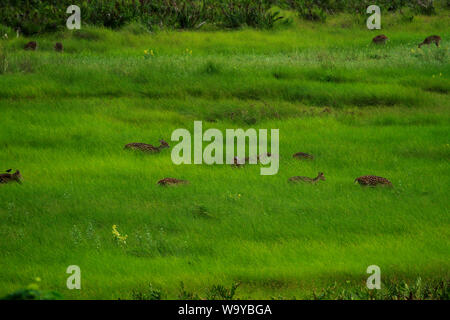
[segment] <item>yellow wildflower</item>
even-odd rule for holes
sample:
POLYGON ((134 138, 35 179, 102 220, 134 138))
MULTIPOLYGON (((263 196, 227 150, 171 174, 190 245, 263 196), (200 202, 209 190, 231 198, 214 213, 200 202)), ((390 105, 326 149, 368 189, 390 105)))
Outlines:
POLYGON ((128 235, 124 235, 123 237, 117 229, 117 225, 113 225, 112 228, 112 233, 115 239, 116 240, 123 243, 124 244, 126 244, 126 240, 128 237, 128 235))

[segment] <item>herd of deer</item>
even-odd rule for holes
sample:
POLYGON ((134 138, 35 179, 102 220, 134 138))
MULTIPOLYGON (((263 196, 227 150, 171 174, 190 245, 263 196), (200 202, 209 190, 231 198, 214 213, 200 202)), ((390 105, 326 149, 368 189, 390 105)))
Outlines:
MULTIPOLYGON (((441 37, 437 35, 433 35, 428 37, 421 43, 417 46, 420 48, 424 45, 429 45, 433 43, 438 47, 440 46, 441 38, 441 37)), ((385 44, 388 39, 389 41, 389 38, 383 34, 377 36, 372 39, 373 44, 385 44)), ((29 41, 24 47, 25 50, 30 50, 35 51, 38 47, 37 42, 35 41, 29 41)), ((54 50, 58 52, 62 52, 63 50, 63 44, 59 42, 57 42, 54 47, 54 50)))
MULTIPOLYGON (((171 147, 165 140, 159 140, 160 144, 158 147, 144 143, 130 143, 125 145, 124 149, 135 150, 146 152, 159 152, 163 149, 171 147)), ((371 175, 367 175, 356 178, 354 182, 364 186, 374 186, 381 185, 392 186, 392 183, 387 179, 382 177, 371 175)), ((319 172, 317 177, 313 178, 302 176, 295 176, 288 179, 289 182, 305 182, 314 184, 320 180, 326 181, 324 174, 325 173, 319 172)), ((158 181, 158 184, 164 186, 186 184, 190 181, 173 178, 165 178, 158 181)), ((302 160, 313 160, 315 156, 302 152, 298 152, 293 155, 294 158, 302 160)), ((234 157, 233 167, 242 167, 244 164, 249 162, 250 158, 246 156, 242 162, 238 157, 234 157)), ((256 158, 259 162, 261 158, 265 156, 272 156, 268 153, 265 155, 258 155, 256 158)))
MULTIPOLYGON (((441 40, 442 40, 440 36, 436 35, 432 35, 432 36, 427 37, 423 42, 418 45, 419 49, 420 48, 424 45, 429 45, 434 43, 438 48, 440 45, 441 40)), ((389 38, 383 34, 381 35, 379 35, 373 38, 372 41, 375 44, 385 44, 388 39, 389 41, 389 38)))
MULTIPOLYGON (((25 50, 29 50, 34 51, 38 48, 37 42, 35 41, 29 41, 24 47, 25 50)), ((63 44, 59 42, 57 42, 54 47, 54 50, 58 52, 62 52, 63 50, 63 44)))
MULTIPOLYGON (((160 146, 154 146, 150 144, 142 143, 130 143, 125 145, 124 149, 155 153, 159 152, 163 149, 171 147, 166 141, 160 140, 160 146)), ((391 182, 385 178, 371 175, 357 177, 354 182, 356 182, 363 186, 374 186, 381 185, 392 186, 391 182)), ((12 182, 22 183, 23 178, 19 170, 11 174, 12 169, 8 169, 5 173, 0 174, 0 184, 4 184, 12 182)), ((319 171, 317 177, 313 178, 302 176, 295 176, 288 179, 289 182, 304 182, 314 184, 320 180, 326 181, 323 173, 319 171)), ((190 181, 173 178, 165 178, 156 182, 162 186, 188 184, 190 181)), ((294 158, 302 160, 312 160, 315 158, 311 155, 303 152, 298 152, 293 155, 294 158)), ((235 156, 233 167, 241 167, 248 162, 249 158, 247 156, 243 162, 236 157, 235 156)), ((258 161, 264 156, 260 155, 256 157, 258 161)), ((271 156, 271 154, 267 152, 267 156, 271 156)))

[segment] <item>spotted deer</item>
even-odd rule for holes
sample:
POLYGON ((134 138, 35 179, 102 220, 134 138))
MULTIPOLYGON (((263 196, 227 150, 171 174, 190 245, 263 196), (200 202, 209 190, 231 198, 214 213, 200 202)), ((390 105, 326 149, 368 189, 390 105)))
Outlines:
POLYGON ((374 186, 381 185, 388 186, 392 186, 392 183, 387 179, 382 177, 370 175, 365 175, 367 176, 363 176, 356 178, 354 182, 357 183, 358 183, 362 186, 374 186))
POLYGON ((440 46, 440 41, 442 40, 440 36, 436 35, 432 35, 432 36, 427 37, 423 42, 418 45, 419 49, 420 48, 424 45, 429 45, 433 43, 438 47, 440 46))
POLYGON ((152 145, 144 143, 130 143, 125 145, 124 149, 138 150, 146 152, 159 152, 163 149, 165 148, 169 148, 169 144, 165 141, 161 139, 159 142, 160 142, 160 146, 156 147, 152 145))
POLYGON ((289 181, 292 182, 305 182, 314 184, 318 181, 321 180, 325 181, 326 180, 324 174, 321 172, 319 172, 317 176, 318 177, 312 178, 301 176, 296 176, 289 178, 289 181))
MULTIPOLYGON (((249 156, 246 156, 243 161, 236 156, 233 159, 233 164, 230 165, 233 167, 240 167, 244 165, 245 164, 250 163, 250 159, 251 159, 249 156)), ((271 153, 269 151, 268 153, 259 155, 256 156, 256 161, 258 164, 262 158, 271 157, 271 153)), ((253 159, 255 158, 251 158, 253 159)))
POLYGON ((35 51, 37 48, 37 43, 35 41, 31 41, 27 43, 24 47, 25 50, 30 50, 35 51))
POLYGON ((6 173, 0 174, 0 184, 4 184, 12 182, 16 182, 20 184, 22 184, 23 177, 22 176, 19 170, 18 170, 14 173, 6 173))
POLYGON ((303 159, 312 160, 314 159, 314 156, 311 155, 303 152, 298 152, 293 155, 293 158, 299 159, 303 159))
POLYGON ((372 39, 372 43, 377 44, 384 44, 382 45, 386 44, 386 41, 390 39, 389 38, 383 34, 377 36, 372 39))
POLYGON ((165 178, 160 180, 156 183, 162 186, 180 185, 183 184, 189 184, 189 181, 185 180, 182 180, 174 178, 165 178))
POLYGON ((54 50, 58 52, 63 52, 63 44, 59 42, 57 42, 54 47, 54 50))

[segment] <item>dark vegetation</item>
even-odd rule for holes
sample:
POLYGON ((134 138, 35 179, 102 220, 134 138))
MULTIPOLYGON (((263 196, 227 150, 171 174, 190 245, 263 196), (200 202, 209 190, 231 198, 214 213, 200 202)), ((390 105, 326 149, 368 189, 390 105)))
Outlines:
MULTIPOLYGON (((290 23, 289 19, 281 15, 280 10, 286 9, 296 11, 301 18, 316 21, 324 21, 327 16, 345 12, 355 14, 366 15, 366 10, 369 5, 376 4, 380 6, 382 10, 397 11, 406 15, 408 19, 412 19, 413 14, 434 14, 438 3, 442 6, 448 6, 447 2, 441 2, 434 0, 264 0, 84 0, 77 3, 81 10, 83 23, 111 28, 118 28, 133 22, 138 22, 150 31, 162 29, 194 29, 199 28, 206 24, 222 28, 228 28, 233 29, 247 26, 262 29, 268 29, 273 28, 276 22, 290 23)), ((68 16, 66 12, 67 7, 73 4, 73 0, 3 0, 0 12, 0 32, 4 34, 7 28, 17 30, 18 27, 25 35, 55 31, 65 27, 65 23, 68 16)))

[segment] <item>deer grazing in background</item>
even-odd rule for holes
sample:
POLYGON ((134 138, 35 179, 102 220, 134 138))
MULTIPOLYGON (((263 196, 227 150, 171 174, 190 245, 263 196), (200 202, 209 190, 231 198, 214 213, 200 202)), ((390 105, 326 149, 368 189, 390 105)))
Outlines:
POLYGON ((418 45, 419 49, 420 48, 424 45, 429 45, 433 43, 438 47, 440 46, 440 41, 442 40, 440 36, 436 35, 432 35, 432 36, 427 37, 423 42, 418 45))
POLYGON ((124 149, 138 150, 146 152, 160 152, 162 149, 170 147, 168 143, 165 141, 161 139, 159 142, 160 142, 160 146, 156 147, 152 145, 144 143, 130 143, 126 145, 125 145, 124 149))
POLYGON ((63 52, 63 44, 59 42, 57 42, 54 47, 55 51, 59 52, 63 52))
POLYGON ((30 50, 35 51, 37 48, 37 43, 35 41, 31 41, 27 43, 24 47, 25 50, 30 50))

